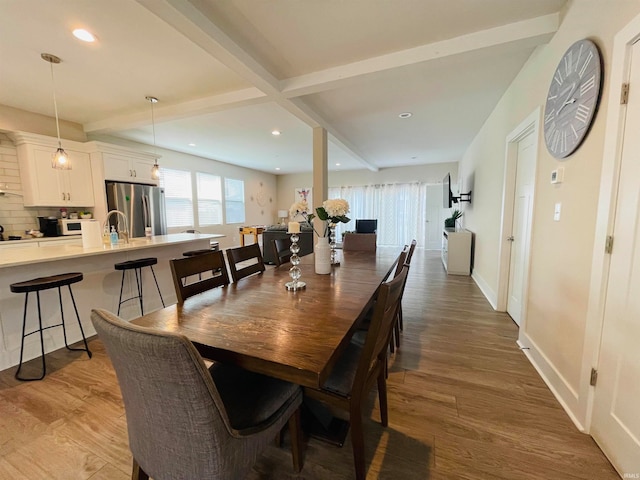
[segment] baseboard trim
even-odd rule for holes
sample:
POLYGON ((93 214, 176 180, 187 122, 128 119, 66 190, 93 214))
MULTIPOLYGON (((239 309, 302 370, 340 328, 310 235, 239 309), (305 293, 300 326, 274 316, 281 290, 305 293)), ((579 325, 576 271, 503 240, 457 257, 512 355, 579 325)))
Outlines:
POLYGON ((517 344, 561 405, 578 430, 583 433, 587 433, 584 424, 579 418, 579 395, 568 383, 563 376, 555 367, 527 334, 521 330, 517 344))
POLYGON ((497 310, 497 295, 485 280, 474 272, 471 275, 471 277, 477 285, 494 310, 497 310))

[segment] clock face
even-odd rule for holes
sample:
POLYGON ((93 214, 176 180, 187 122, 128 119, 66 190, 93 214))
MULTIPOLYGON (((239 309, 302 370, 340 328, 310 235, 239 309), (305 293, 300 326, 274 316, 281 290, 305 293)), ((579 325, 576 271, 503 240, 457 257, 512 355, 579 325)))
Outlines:
POLYGON ((546 101, 544 116, 544 132, 545 142, 548 150, 555 158, 562 159, 573 153, 579 146, 585 137, 595 117, 601 90, 601 58, 597 47, 591 40, 583 39, 573 44, 562 57, 552 79, 546 101))

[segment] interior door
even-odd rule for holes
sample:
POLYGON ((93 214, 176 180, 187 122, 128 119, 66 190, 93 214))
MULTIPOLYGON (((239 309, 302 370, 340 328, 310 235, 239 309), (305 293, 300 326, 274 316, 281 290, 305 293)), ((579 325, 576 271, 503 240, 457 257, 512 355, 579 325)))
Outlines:
MULTIPOLYGON (((597 381, 595 392, 591 434, 622 475, 629 474, 628 478, 640 478, 640 417, 638 408, 640 396, 640 188, 640 162, 637 155, 640 150, 640 137, 637 133, 640 128, 640 88, 630 91, 623 136, 623 142, 617 205, 613 235, 614 241, 608 281, 597 381)), ((640 87, 640 46, 636 43, 632 49, 630 86, 640 87)))
POLYGON ((535 152, 534 143, 536 139, 533 131, 518 141, 517 150, 515 195, 512 232, 509 238, 512 244, 511 248, 508 285, 507 311, 517 325, 521 325, 525 280, 526 262, 528 257, 533 201, 533 189, 535 178, 535 152))
POLYGON ((442 246, 442 234, 444 222, 444 209, 442 205, 442 185, 435 184, 426 186, 426 202, 425 247, 426 249, 441 250, 442 246))

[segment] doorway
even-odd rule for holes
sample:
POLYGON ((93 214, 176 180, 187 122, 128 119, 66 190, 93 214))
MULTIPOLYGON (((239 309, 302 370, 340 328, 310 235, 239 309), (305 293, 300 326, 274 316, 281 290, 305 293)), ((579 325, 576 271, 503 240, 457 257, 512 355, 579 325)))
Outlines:
POLYGON ((523 328, 526 315, 526 300, 527 296, 531 233, 533 214, 535 178, 539 139, 540 109, 538 108, 507 136, 506 143, 505 174, 503 193, 502 223, 500 243, 497 311, 507 311, 517 325, 523 328))

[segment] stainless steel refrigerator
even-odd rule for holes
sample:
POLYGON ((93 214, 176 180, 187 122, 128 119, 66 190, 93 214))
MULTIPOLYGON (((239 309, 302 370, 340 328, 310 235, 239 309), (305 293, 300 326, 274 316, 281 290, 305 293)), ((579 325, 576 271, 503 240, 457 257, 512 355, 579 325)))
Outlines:
MULTIPOLYGON (((164 188, 130 183, 106 182, 107 202, 108 210, 120 210, 127 218, 130 237, 145 237, 145 227, 150 227, 152 235, 165 235, 167 230, 164 188)), ((116 226, 120 232, 124 227, 121 216, 113 214, 109 219, 110 224, 116 226)))

